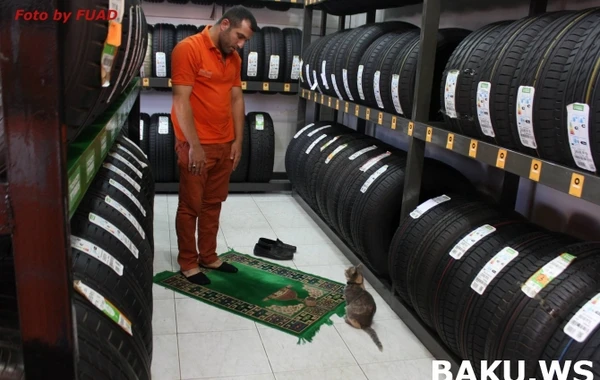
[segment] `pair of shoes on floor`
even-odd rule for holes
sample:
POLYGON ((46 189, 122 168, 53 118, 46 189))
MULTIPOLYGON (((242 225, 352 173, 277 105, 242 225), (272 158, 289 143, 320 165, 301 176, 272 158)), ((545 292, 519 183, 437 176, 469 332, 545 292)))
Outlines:
POLYGON ((277 260, 292 260, 295 252, 296 252, 296 247, 285 243, 278 239, 277 240, 273 240, 265 238, 259 238, 258 242, 254 248, 254 255, 258 256, 272 259, 277 260))

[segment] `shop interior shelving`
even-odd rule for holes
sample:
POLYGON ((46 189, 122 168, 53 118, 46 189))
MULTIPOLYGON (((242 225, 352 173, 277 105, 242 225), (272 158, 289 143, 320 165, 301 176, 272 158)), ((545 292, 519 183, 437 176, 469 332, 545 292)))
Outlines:
MULTIPOLYGON (((504 177, 500 201, 514 208, 520 178, 525 178, 595 204, 600 204, 600 178, 596 176, 503 148, 442 129, 440 123, 433 123, 428 120, 433 78, 433 62, 435 62, 437 35, 440 20, 441 0, 431 0, 417 1, 410 0, 398 3, 398 7, 422 3, 420 44, 412 114, 411 119, 392 114, 302 88, 299 91, 299 105, 298 130, 310 123, 319 120, 340 120, 345 114, 355 117, 357 131, 364 132, 369 128, 387 128, 403 135, 407 142, 407 163, 400 219, 405 218, 418 204, 423 164, 427 145, 434 145, 458 155, 465 156, 500 170, 504 177)), ((450 361, 452 370, 456 374, 461 362, 421 320, 414 311, 397 297, 388 280, 380 278, 355 254, 302 198, 294 189, 293 197, 353 264, 363 263, 366 279, 437 359, 450 361)), ((320 36, 325 35, 327 19, 324 4, 329 0, 307 0, 304 11, 303 53, 310 42, 314 11, 321 12, 320 36)), ((547 0, 529 0, 529 16, 546 12, 547 0)), ((375 22, 377 9, 365 10, 367 23, 375 22)), ((338 30, 345 29, 348 15, 339 15, 338 30)))
MULTIPOLYGON (((2 234, 12 236, 19 319, 26 379, 59 378, 65 380, 76 379, 76 338, 72 301, 73 294, 70 245, 70 218, 122 128, 129 128, 129 136, 135 139, 139 133, 140 79, 136 78, 109 109, 70 144, 66 144, 66 127, 62 121, 63 108, 61 48, 57 23, 32 22, 25 28, 15 20, 12 8, 3 4, 0 8, 0 20, 5 27, 0 37, 0 64, 4 121, 2 129, 5 145, 6 173, 1 180, 0 189, 3 199, 0 205, 0 221, 2 234)), ((28 0, 18 3, 21 8, 42 10, 54 8, 53 3, 28 0)))

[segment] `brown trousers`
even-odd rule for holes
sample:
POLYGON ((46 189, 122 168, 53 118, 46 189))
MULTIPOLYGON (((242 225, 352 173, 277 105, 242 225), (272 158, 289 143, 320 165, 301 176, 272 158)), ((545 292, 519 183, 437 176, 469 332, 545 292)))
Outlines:
POLYGON ((227 199, 229 188, 229 181, 233 166, 233 161, 230 157, 232 143, 202 145, 206 155, 206 163, 204 169, 200 175, 194 175, 188 171, 189 155, 189 143, 177 140, 175 148, 177 155, 180 173, 179 194, 179 200, 176 218, 176 228, 178 244, 178 262, 181 270, 185 271, 196 268, 199 264, 206 265, 213 263, 217 260, 216 248, 220 214, 222 202, 227 199), (198 222, 198 242, 195 238, 196 224, 198 222))

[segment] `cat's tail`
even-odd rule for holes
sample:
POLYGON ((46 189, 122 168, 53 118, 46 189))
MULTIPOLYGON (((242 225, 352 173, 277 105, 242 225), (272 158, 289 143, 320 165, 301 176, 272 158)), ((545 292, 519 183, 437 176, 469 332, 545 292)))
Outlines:
POLYGON ((372 327, 366 327, 362 329, 369 334, 368 335, 372 338, 372 339, 379 349, 381 351, 383 351, 383 347, 381 341, 380 341, 376 332, 372 327))

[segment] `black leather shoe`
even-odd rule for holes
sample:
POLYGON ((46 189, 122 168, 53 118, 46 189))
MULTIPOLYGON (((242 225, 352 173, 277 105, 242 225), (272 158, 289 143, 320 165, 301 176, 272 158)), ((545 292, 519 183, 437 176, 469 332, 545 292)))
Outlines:
POLYGON ((275 244, 266 244, 260 241, 255 245, 254 250, 254 255, 258 256, 272 259, 277 260, 293 260, 293 253, 287 250, 282 249, 281 247, 275 244))
POLYGON ((288 251, 292 253, 296 253, 297 249, 296 247, 282 242, 281 240, 277 239, 278 240, 273 240, 265 238, 259 238, 259 242, 260 244, 276 246, 284 251, 288 251))

